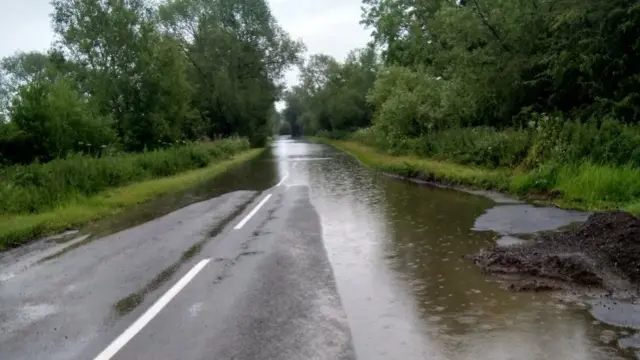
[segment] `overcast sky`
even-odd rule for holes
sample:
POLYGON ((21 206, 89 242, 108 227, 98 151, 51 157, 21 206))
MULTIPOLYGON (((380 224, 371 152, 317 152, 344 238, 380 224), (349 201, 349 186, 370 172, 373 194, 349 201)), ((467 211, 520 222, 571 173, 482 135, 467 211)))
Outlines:
MULTIPOLYGON (((309 54, 318 53, 325 53, 342 60, 349 50, 364 46, 369 38, 369 32, 359 25, 360 15, 360 0, 269 0, 273 13, 283 28, 287 30, 293 38, 303 40, 307 47, 309 54)), ((49 16, 52 10, 49 0, 0 0, 0 57, 11 55, 17 51, 46 50, 54 40, 49 16)), ((287 82, 291 84, 296 82, 296 71, 291 71, 287 76, 287 82)))

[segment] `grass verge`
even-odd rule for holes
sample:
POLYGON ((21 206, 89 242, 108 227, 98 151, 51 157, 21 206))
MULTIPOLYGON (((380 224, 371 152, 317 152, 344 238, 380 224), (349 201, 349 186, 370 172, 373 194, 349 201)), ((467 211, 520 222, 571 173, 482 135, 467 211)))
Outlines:
POLYGON ((171 176, 143 181, 120 187, 109 189, 88 197, 79 197, 68 203, 44 212, 33 214, 10 214, 0 216, 0 250, 14 247, 33 239, 83 225, 96 220, 115 214, 161 195, 181 191, 204 181, 209 180, 226 171, 232 167, 256 157, 261 153, 264 149, 252 149, 237 154, 229 159, 216 163, 204 168, 184 172, 171 176))
POLYGON ((175 175, 185 171, 197 169, 229 159, 234 155, 250 148, 249 140, 242 138, 229 138, 210 142, 200 142, 140 153, 121 153, 108 155, 97 158, 78 154, 44 163, 37 162, 27 165, 18 165, 0 168, 0 214, 35 214, 42 213, 73 202, 77 198, 90 197, 108 189, 124 186, 138 182, 175 175))
POLYGON ((398 175, 418 178, 446 185, 461 186, 477 189, 496 190, 539 202, 556 205, 560 207, 584 210, 607 210, 618 209, 640 214, 640 170, 632 167, 621 167, 598 165, 587 162, 574 165, 549 164, 527 172, 505 168, 491 169, 463 165, 413 156, 394 156, 386 154, 371 147, 352 140, 337 140, 316 137, 312 140, 328 144, 355 157, 367 166, 398 175))

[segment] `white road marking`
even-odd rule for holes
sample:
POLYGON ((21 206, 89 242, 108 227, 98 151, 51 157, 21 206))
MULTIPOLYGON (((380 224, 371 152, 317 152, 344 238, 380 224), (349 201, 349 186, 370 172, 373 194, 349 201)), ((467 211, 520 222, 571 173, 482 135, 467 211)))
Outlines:
POLYGON ((204 259, 199 262, 159 299, 139 318, 130 326, 104 350, 93 360, 110 360, 119 351, 136 335, 192 280, 212 259, 204 259))
POLYGON ((288 174, 284 176, 276 186, 280 186, 288 179, 289 175, 290 174, 288 174))
POLYGON ((257 212, 269 199, 269 198, 273 195, 269 194, 241 221, 234 227, 234 231, 242 228, 257 212))
POLYGON ((295 164, 296 162, 313 161, 317 161, 330 160, 334 158, 326 157, 320 157, 318 158, 301 158, 293 160, 289 160, 289 161, 294 163, 295 164))

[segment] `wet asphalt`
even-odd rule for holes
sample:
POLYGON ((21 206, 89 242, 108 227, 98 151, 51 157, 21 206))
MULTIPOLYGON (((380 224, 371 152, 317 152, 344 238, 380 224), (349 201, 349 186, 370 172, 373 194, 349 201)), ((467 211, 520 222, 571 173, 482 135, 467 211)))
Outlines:
POLYGON ((461 257, 512 235, 555 228, 583 219, 586 214, 536 207, 512 201, 408 183, 368 170, 346 155, 324 145, 280 139, 261 158, 227 174, 216 183, 205 184, 196 195, 188 194, 146 205, 143 216, 135 213, 109 231, 69 234, 71 241, 51 240, 40 242, 0 255, 0 360, 19 359, 195 359, 356 359, 367 360, 410 359, 460 360, 475 359, 577 359, 584 360, 627 359, 634 354, 620 351, 614 341, 635 334, 597 323, 583 308, 562 305, 546 294, 515 294, 504 291, 461 257), (167 213, 171 206, 181 209, 167 213))
POLYGON ((264 192, 236 192, 190 206, 139 226, 93 241, 69 251, 48 251, 44 255, 30 254, 5 261, 0 271, 4 275, 0 285, 0 359, 94 359, 201 259, 210 259, 209 263, 165 308, 111 358, 122 359, 354 359, 349 329, 337 293, 331 269, 323 244, 319 218, 309 199, 308 188, 303 186, 273 188, 264 192), (270 200, 239 230, 233 226, 269 193, 270 200))

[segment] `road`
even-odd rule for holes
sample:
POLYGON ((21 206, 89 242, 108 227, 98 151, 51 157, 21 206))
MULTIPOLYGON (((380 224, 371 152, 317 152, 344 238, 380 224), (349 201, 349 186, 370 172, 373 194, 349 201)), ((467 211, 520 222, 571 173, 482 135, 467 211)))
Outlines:
POLYGON ((57 244, 50 240, 0 255, 0 359, 155 359, 368 359, 509 359, 611 359, 621 354, 613 347, 593 341, 610 328, 590 326, 586 314, 562 311, 546 297, 506 293, 459 257, 496 240, 490 229, 502 235, 529 226, 522 214, 535 212, 536 226, 552 223, 551 229, 577 219, 581 214, 535 209, 522 204, 501 205, 483 197, 446 190, 425 188, 371 172, 347 156, 326 146, 299 141, 278 140, 265 156, 225 181, 225 193, 106 236, 80 236, 70 242, 57 244))
POLYGON ((0 343, 3 359, 306 359, 354 359, 350 334, 323 243, 319 217, 309 200, 309 189, 305 186, 286 186, 282 184, 262 192, 236 192, 208 201, 195 204, 137 227, 97 240, 51 259, 22 266, 23 259, 5 267, 0 297, 2 328, 0 343), (223 228, 212 236, 217 227, 223 228))

